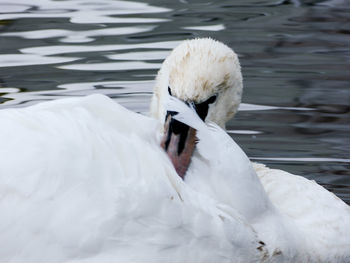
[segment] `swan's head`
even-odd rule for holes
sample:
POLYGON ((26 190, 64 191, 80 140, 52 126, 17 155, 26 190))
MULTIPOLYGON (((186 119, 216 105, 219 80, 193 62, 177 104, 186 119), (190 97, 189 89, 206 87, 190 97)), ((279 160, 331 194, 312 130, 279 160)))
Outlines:
POLYGON ((187 126, 171 118, 171 113, 166 110, 166 99, 169 95, 174 96, 183 101, 194 106, 199 116, 206 122, 214 122, 223 128, 225 127, 225 123, 234 116, 241 101, 242 87, 242 78, 239 61, 234 51, 222 43, 209 38, 184 41, 172 51, 170 55, 167 57, 158 73, 151 106, 151 114, 162 122, 164 122, 164 139, 162 145, 164 147, 173 163, 179 175, 183 177, 188 167, 195 145, 195 131, 187 126))

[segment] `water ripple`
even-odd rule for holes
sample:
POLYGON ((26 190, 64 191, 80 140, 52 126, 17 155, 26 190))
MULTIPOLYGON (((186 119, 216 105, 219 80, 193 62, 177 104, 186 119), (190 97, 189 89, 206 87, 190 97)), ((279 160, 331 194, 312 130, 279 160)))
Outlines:
POLYGON ((187 27, 183 27, 183 29, 192 30, 209 31, 221 31, 225 29, 226 27, 222 24, 218 24, 216 25, 200 26, 193 26, 187 27))
POLYGON ((145 113, 148 112, 149 102, 152 92, 152 88, 155 82, 153 81, 112 81, 92 82, 70 83, 59 85, 57 90, 35 91, 22 93, 19 89, 11 88, 0 88, 1 97, 8 100, 0 105, 0 108, 9 107, 19 107, 28 106, 39 102, 75 96, 83 96, 96 93, 104 94, 114 98, 118 97, 118 102, 127 107, 136 111, 145 113), (143 98, 140 100, 140 96, 143 98))
POLYGON ((69 57, 49 56, 44 56, 32 54, 7 54, 3 55, 0 55, 0 67, 8 67, 23 66, 36 65, 53 64, 57 64, 75 61, 80 59, 81 58, 73 57, 69 57))
POLYGON ((19 32, 1 33, 0 36, 6 36, 19 37, 27 39, 39 39, 60 38, 60 42, 73 43, 79 43, 90 42, 96 39, 92 37, 103 36, 111 36, 126 35, 146 32, 151 31, 156 27, 154 26, 136 26, 132 27, 125 27, 105 28, 94 30, 84 30, 77 31, 58 29, 50 29, 30 31, 19 32))
POLYGON ((1 3, 1 7, 5 10, 9 10, 11 12, 0 12, 0 20, 10 20, 28 18, 69 18, 71 23, 84 24, 107 23, 151 23, 168 21, 167 19, 157 18, 146 18, 118 17, 114 17, 117 15, 145 14, 155 13, 170 12, 169 8, 151 6, 145 3, 136 2, 100 0, 100 1, 93 3, 92 2, 88 3, 83 0, 69 0, 63 1, 41 0, 35 1, 35 4, 28 8, 28 1, 24 0, 17 0, 15 6, 9 2, 1 3), (22 12, 26 10, 29 12, 22 12))
POLYGON ((170 52, 168 51, 155 51, 149 50, 151 51, 137 52, 132 52, 117 54, 109 55, 105 55, 108 59, 115 60, 140 60, 144 61, 155 60, 163 60, 168 56, 170 52))
POLYGON ((161 41, 163 42, 142 43, 138 44, 112 45, 65 45, 34 47, 20 49, 21 52, 24 53, 44 55, 53 55, 74 53, 91 52, 109 51, 126 50, 131 50, 139 48, 152 49, 165 49, 170 50, 177 46, 181 41, 161 41))
POLYGON ((111 71, 132 70, 140 70, 155 69, 159 69, 161 65, 161 63, 151 63, 139 61, 135 61, 131 62, 121 62, 99 63, 94 63, 76 64, 72 64, 60 66, 57 66, 57 68, 69 70, 95 71, 111 71))

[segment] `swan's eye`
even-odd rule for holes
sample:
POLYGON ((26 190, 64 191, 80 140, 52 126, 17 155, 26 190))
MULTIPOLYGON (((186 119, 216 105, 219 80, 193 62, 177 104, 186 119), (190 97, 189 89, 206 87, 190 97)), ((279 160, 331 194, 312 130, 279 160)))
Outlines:
POLYGON ((217 95, 214 95, 205 101, 201 103, 195 104, 196 111, 200 118, 204 121, 208 113, 209 107, 209 105, 215 102, 217 97, 217 95))
POLYGON ((171 90, 169 86, 168 87, 168 92, 171 97, 172 95, 171 90))
POLYGON ((207 104, 211 104, 215 102, 217 98, 217 95, 215 95, 211 97, 206 101, 207 104))

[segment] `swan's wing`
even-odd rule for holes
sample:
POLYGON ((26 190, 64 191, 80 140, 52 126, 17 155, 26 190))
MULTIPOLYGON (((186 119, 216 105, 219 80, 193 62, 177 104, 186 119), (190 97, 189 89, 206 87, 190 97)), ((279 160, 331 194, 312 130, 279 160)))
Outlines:
POLYGON ((29 108, 0 111, 0 138, 3 138, 0 149, 0 261, 13 263, 66 262, 212 262, 257 262, 263 255, 263 249, 256 239, 254 231, 237 215, 226 213, 224 208, 213 200, 199 195, 180 180, 168 159, 159 146, 158 125, 156 121, 128 111, 104 96, 94 95, 81 99, 70 99, 40 104, 29 108))
POLYGON ((350 262, 350 207, 332 193, 328 191, 316 183, 303 177, 290 174, 281 170, 271 169, 261 164, 253 163, 255 169, 269 197, 274 205, 285 215, 292 219, 304 234, 305 239, 308 243, 310 248, 314 250, 311 254, 319 257, 322 262, 350 262))

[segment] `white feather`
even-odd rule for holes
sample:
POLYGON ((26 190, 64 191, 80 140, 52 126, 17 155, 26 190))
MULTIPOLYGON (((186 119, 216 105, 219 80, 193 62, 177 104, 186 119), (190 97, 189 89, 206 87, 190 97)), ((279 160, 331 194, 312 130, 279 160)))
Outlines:
POLYGON ((261 254, 255 232, 238 213, 227 213, 228 208, 216 200, 192 190, 178 176, 167 157, 159 146, 159 125, 156 121, 129 111, 102 95, 94 95, 81 99, 68 99, 45 103, 22 109, 0 110, 0 136, 4 139, 0 152, 0 261, 14 263, 67 262, 165 262, 212 262, 258 262, 261 254))
POLYGON ((332 193, 328 191, 313 181, 300 176, 294 175, 281 170, 270 169, 261 164, 252 163, 270 199, 280 212, 293 221, 300 230, 303 238, 308 244, 308 252, 312 257, 315 262, 350 262, 350 207, 332 193))

